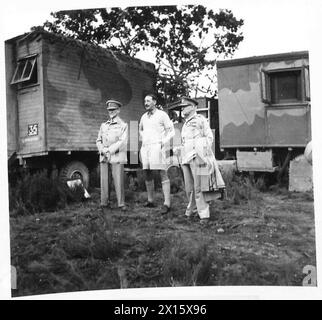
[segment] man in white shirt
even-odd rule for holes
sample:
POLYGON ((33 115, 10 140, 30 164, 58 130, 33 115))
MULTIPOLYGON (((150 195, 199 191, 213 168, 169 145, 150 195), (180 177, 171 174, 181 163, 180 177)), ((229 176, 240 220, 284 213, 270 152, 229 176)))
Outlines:
POLYGON ((141 160, 144 172, 145 172, 145 182, 147 191, 148 201, 146 205, 148 207, 154 207, 154 189, 153 170, 158 170, 160 173, 164 198, 164 205, 162 214, 167 214, 170 210, 171 203, 170 200, 170 181, 167 172, 166 149, 171 139, 175 133, 173 124, 166 112, 162 111, 157 108, 157 100, 155 95, 149 93, 144 100, 144 105, 147 112, 142 115, 139 126, 139 131, 142 142, 142 146, 140 152, 141 160))

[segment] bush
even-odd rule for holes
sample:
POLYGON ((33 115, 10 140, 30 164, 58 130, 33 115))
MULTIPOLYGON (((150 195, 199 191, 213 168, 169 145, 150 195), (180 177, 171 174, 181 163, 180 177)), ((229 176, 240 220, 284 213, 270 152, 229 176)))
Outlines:
POLYGON ((32 214, 47 211, 54 211, 65 207, 67 203, 78 201, 83 197, 83 192, 82 188, 75 188, 74 190, 70 190, 67 185, 63 184, 60 180, 48 178, 46 170, 34 174, 26 173, 21 175, 21 178, 16 180, 14 184, 9 182, 9 210, 13 213, 19 215, 32 214))

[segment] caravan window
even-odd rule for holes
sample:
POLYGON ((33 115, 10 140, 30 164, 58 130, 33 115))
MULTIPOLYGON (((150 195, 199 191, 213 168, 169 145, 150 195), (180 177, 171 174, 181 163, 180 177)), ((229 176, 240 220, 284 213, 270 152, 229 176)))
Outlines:
POLYGON ((271 101, 274 104, 286 103, 297 102, 302 102, 302 95, 301 74, 301 70, 295 70, 293 71, 275 72, 270 74, 271 101))
POLYGON ((308 66, 304 66, 299 68, 294 68, 274 70, 261 70, 261 93, 263 102, 272 105, 281 105, 299 103, 303 103, 310 100, 309 71, 308 66))
POLYGON ((11 84, 18 84, 18 83, 22 84, 22 86, 32 85, 33 84, 37 84, 38 80, 37 73, 37 60, 36 55, 32 57, 26 58, 18 61, 14 74, 12 79, 11 84))

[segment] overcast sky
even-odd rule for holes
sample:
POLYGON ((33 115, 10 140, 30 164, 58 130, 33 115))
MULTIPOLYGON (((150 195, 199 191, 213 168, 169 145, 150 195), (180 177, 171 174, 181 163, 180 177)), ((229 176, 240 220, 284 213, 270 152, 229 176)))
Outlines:
MULTIPOLYGON (((309 35, 310 29, 319 20, 312 17, 318 14, 316 9, 321 1, 317 0, 230 0, 214 0, 212 1, 178 1, 174 3, 201 3, 216 10, 219 8, 227 8, 232 10, 236 17, 244 19, 245 23, 243 29, 245 38, 236 54, 236 57, 282 52, 304 50, 309 49, 311 38, 309 35)), ((0 26, 2 39, 7 39, 28 31, 31 26, 42 24, 50 16, 50 12, 65 9, 77 9, 92 7, 106 7, 107 3, 110 6, 128 5, 143 4, 153 4, 168 3, 163 1, 126 1, 122 0, 116 1, 112 0, 108 1, 68 0, 70 1, 57 0, 50 3, 32 0, 27 1, 17 0, 6 1, 1 4, 1 17, 0 26)))
MULTIPOLYGON (((322 158, 320 149, 321 135, 321 116, 322 100, 320 96, 321 57, 320 46, 321 38, 322 0, 317 0, 214 0, 210 1, 177 1, 176 4, 203 4, 214 9, 223 8, 231 9, 236 17, 244 19, 245 23, 243 29, 244 39, 234 58, 294 51, 310 50, 311 89, 312 103, 312 120, 314 161, 321 164, 322 158)), ((41 24, 50 17, 50 12, 66 9, 77 9, 109 6, 146 5, 174 4, 173 0, 166 2, 161 0, 137 1, 112 0, 108 1, 62 0, 47 1, 25 0, 10 0, 1 2, 0 19, 0 97, 1 101, 0 116, 0 130, 1 137, 6 137, 5 97, 4 70, 4 48, 3 41, 29 31, 30 27, 41 24)), ((6 139, 1 139, 0 165, 1 165, 0 175, 2 202, 3 207, 0 213, 0 297, 2 293, 6 298, 6 288, 8 284, 9 245, 7 204, 6 139)), ((317 242, 318 248, 317 252, 321 252, 320 240, 321 212, 320 197, 316 197, 322 188, 315 188, 315 199, 316 217, 318 221, 318 233, 317 242)), ((315 166, 314 171, 314 182, 316 187, 322 182, 321 166, 315 166)), ((322 282, 318 271, 318 284, 322 282)), ((283 295, 283 290, 279 290, 280 297, 283 295)), ((153 293, 149 298, 154 298, 153 293)))

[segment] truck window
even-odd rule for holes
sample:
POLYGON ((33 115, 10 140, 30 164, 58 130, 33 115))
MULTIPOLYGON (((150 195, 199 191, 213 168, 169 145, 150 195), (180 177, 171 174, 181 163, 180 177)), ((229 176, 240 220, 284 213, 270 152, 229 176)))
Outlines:
POLYGON ((37 58, 38 57, 35 56, 27 58, 18 61, 17 64, 14 74, 12 78, 11 84, 21 84, 22 87, 38 83, 37 68, 37 58))
POLYGON ((309 74, 309 70, 307 66, 297 68, 293 68, 274 70, 261 70, 261 86, 262 102, 272 105, 278 105, 299 103, 303 103, 310 100, 309 74))
POLYGON ((302 95, 301 74, 301 70, 295 70, 293 71, 284 71, 271 73, 270 76, 271 100, 273 104, 289 103, 296 102, 300 102, 303 100, 302 95))

